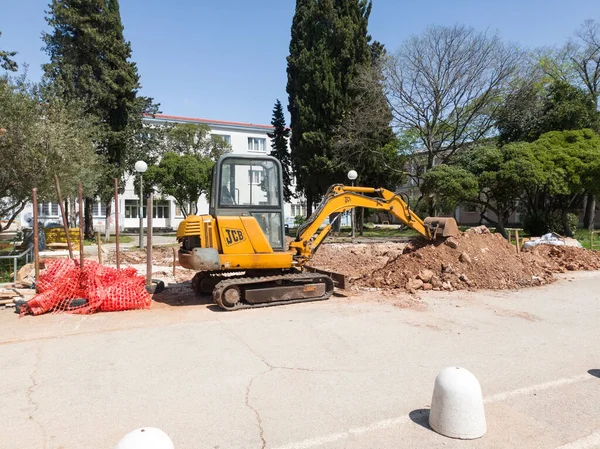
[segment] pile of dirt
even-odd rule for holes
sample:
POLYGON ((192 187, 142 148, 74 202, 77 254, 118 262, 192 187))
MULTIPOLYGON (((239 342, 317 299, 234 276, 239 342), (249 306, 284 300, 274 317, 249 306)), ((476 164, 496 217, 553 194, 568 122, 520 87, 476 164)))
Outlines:
POLYGON ((553 281, 553 266, 545 261, 543 257, 523 253, 517 256, 515 247, 500 235, 491 233, 484 225, 462 233, 457 237, 433 244, 422 242, 410 244, 401 255, 387 263, 384 267, 357 280, 356 284, 363 287, 388 288, 400 288, 413 292, 417 290, 505 289, 539 285, 553 281))
POLYGON ((332 243, 321 245, 315 255, 309 263, 309 265, 322 269, 339 273, 346 275, 351 280, 358 279, 379 269, 384 266, 390 261, 398 257, 403 251, 407 245, 406 243, 377 243, 373 244, 357 243, 332 243))
MULTIPOLYGON (((153 265, 168 266, 172 266, 173 262, 173 248, 178 249, 174 246, 153 246, 152 253, 153 265)), ((142 264, 146 262, 147 253, 145 249, 133 248, 120 251, 120 263, 126 265, 131 265, 142 264)), ((104 259, 104 263, 108 265, 112 265, 116 264, 116 252, 110 252, 104 259)))
POLYGON ((562 272, 582 270, 600 270, 600 253, 595 251, 591 251, 581 248, 569 246, 538 245, 529 252, 537 260, 544 260, 548 269, 554 272, 562 272))

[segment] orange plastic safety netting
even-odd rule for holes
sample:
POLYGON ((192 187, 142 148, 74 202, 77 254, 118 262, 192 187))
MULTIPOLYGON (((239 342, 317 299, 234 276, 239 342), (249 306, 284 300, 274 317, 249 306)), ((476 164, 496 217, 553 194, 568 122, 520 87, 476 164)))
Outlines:
POLYGON ((45 270, 41 274, 36 286, 38 294, 21 307, 20 315, 30 314, 37 315, 49 312, 58 313, 63 312, 81 314, 88 314, 100 311, 117 311, 149 308, 151 303, 151 296, 146 290, 144 277, 137 275, 136 269, 128 268, 119 270, 103 266, 92 260, 84 260, 83 270, 79 268, 79 261, 69 259, 63 260, 47 261, 45 270))

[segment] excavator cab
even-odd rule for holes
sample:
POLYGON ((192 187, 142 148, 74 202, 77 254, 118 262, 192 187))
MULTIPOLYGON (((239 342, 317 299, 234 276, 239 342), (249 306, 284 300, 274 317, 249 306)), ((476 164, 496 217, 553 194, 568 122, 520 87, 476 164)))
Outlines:
POLYGON ((275 158, 270 156, 238 155, 225 155, 220 158, 213 168, 209 214, 214 217, 229 216, 250 216, 255 218, 266 237, 272 249, 276 251, 283 251, 285 239, 284 220, 284 205, 282 189, 282 172, 280 162, 275 158))

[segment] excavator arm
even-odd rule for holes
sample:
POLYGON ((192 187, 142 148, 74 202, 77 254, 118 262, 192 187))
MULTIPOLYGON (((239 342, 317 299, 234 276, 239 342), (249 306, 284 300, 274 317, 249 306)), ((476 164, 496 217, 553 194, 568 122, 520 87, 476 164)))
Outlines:
POLYGON ((295 261, 301 266, 308 261, 331 230, 332 222, 319 231, 320 227, 332 213, 344 212, 356 207, 362 207, 380 210, 389 212, 396 217, 403 223, 416 231, 423 237, 429 240, 433 240, 438 237, 456 236, 458 232, 457 224, 453 218, 439 217, 431 217, 421 220, 415 213, 411 211, 408 205, 398 194, 382 188, 354 187, 338 184, 330 187, 320 204, 308 220, 298 229, 296 239, 289 245, 291 249, 296 251, 295 261), (373 194, 373 196, 368 196, 364 194, 373 194))

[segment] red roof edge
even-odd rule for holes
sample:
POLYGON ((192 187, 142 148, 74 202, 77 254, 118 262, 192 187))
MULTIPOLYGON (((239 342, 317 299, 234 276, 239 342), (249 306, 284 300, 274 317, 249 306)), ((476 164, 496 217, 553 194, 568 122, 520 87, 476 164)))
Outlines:
POLYGON ((154 116, 150 114, 144 114, 144 117, 169 120, 177 120, 195 122, 218 125, 224 125, 246 127, 260 128, 270 130, 274 127, 270 125, 254 124, 251 123, 237 122, 216 120, 178 116, 162 114, 155 114, 154 116))

